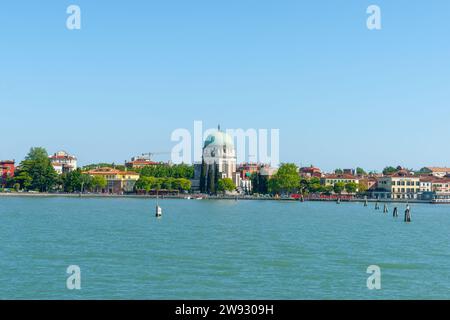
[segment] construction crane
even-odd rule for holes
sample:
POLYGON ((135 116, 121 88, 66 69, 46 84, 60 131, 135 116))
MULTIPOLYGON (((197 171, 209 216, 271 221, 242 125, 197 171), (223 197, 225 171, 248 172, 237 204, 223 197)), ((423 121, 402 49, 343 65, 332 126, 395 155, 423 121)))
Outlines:
POLYGON ((151 160, 153 156, 158 155, 169 154, 173 153, 170 151, 165 151, 161 152, 154 152, 142 153, 141 157, 143 158, 141 159, 145 159, 150 161, 151 160))

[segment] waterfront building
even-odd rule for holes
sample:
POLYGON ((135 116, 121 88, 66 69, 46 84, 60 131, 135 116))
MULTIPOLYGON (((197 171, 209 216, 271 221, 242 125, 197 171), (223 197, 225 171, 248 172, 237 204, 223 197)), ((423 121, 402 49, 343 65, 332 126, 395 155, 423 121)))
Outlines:
POLYGON ((436 193, 437 194, 449 194, 450 192, 450 178, 437 178, 432 181, 432 191, 436 193))
POLYGON ((77 169, 77 159, 75 156, 71 155, 64 151, 59 151, 50 156, 49 157, 53 167, 58 174, 66 173, 69 172, 73 171, 77 169))
POLYGON ((122 171, 115 169, 107 167, 93 169, 85 173, 93 177, 97 176, 101 176, 105 178, 107 182, 107 186, 102 190, 98 190, 104 193, 120 194, 124 193, 133 192, 137 180, 139 179, 140 175, 137 173, 129 171, 122 171))
POLYGON ((421 169, 421 172, 427 174, 437 177, 445 177, 446 175, 450 175, 450 168, 448 167, 425 167, 421 169))
POLYGON ((353 176, 356 175, 356 170, 354 169, 343 169, 343 174, 345 175, 349 175, 353 176))
POLYGON ((241 179, 239 183, 239 184, 238 188, 240 192, 246 194, 250 194, 252 191, 252 181, 249 179, 241 179))
POLYGON ((202 164, 196 164, 197 170, 194 171, 200 176, 195 179, 199 181, 199 190, 207 192, 215 192, 218 179, 231 178, 237 188, 240 184, 240 176, 236 169, 236 153, 233 140, 231 136, 225 132, 221 131, 219 126, 218 130, 209 135, 206 139, 204 143, 202 155, 202 164))
POLYGON ((131 161, 129 161, 125 162, 125 166, 130 169, 134 169, 136 168, 138 169, 149 166, 165 164, 161 162, 156 162, 151 160, 149 155, 142 154, 144 155, 133 157, 132 156, 131 161))
POLYGON ((365 186, 366 190, 369 192, 374 191, 377 187, 377 180, 375 177, 371 176, 367 177, 364 177, 359 179, 359 184, 365 186))
POLYGON ((257 174, 259 173, 260 165, 261 164, 255 163, 243 163, 238 166, 237 171, 239 175, 238 178, 238 192, 241 193, 245 194, 249 194, 251 193, 253 189, 252 184, 252 175, 257 174))
POLYGON ((258 173, 260 165, 256 163, 242 163, 244 164, 240 164, 237 170, 238 173, 239 171, 240 178, 246 180, 246 179, 250 179, 252 174, 254 173, 258 173))
POLYGON ((259 171, 260 175, 265 177, 268 179, 270 179, 278 170, 278 168, 271 167, 269 164, 264 164, 260 166, 259 171))
POLYGON ((418 194, 420 191, 420 177, 411 175, 405 172, 398 172, 395 174, 378 178, 377 185, 377 189, 375 193, 377 197, 383 198, 402 199, 416 199, 418 194))
POLYGON ((431 176, 421 176, 420 179, 420 192, 432 192, 432 186, 433 182, 435 179, 435 177, 431 176))
POLYGON ((421 177, 421 185, 426 180, 431 186, 427 188, 421 192, 420 197, 422 200, 426 200, 436 202, 443 202, 447 203, 450 202, 450 178, 447 177, 443 178, 439 178, 431 176, 427 177, 421 177))
POLYGON ((14 176, 15 168, 15 161, 13 160, 0 160, 0 185, 3 186, 4 186, 8 178, 12 177, 14 176))
POLYGON ((359 178, 356 177, 352 175, 340 174, 330 174, 323 176, 320 180, 321 184, 325 186, 333 186, 337 183, 346 183, 344 184, 350 183, 354 183, 359 184, 359 178))
POLYGON ((299 173, 301 177, 309 178, 314 177, 318 177, 318 178, 322 177, 322 173, 320 169, 311 165, 310 167, 302 167, 299 169, 299 173))

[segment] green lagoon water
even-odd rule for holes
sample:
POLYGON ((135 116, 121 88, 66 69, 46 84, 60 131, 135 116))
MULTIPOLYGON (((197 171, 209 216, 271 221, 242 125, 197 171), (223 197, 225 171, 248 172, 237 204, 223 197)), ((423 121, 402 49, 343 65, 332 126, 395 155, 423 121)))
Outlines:
POLYGON ((400 217, 396 219, 373 208, 373 204, 366 208, 360 203, 345 203, 261 201, 161 200, 165 215, 160 220, 154 217, 155 200, 122 198, 51 198, 1 197, 0 202, 0 299, 450 299, 450 206, 412 204, 412 224, 404 224, 402 218, 404 205, 399 205, 400 217), (67 290, 66 285, 68 265, 78 265, 81 269, 81 290, 67 290), (367 290, 368 265, 381 266, 382 290, 367 290))

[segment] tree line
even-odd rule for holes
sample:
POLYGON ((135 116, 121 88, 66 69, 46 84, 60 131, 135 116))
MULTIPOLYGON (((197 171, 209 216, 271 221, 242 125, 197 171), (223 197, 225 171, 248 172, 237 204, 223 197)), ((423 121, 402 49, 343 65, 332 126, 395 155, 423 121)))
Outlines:
MULTIPOLYGON (((45 192, 55 191, 63 191, 68 193, 89 191, 96 192, 101 192, 107 185, 107 180, 102 176, 92 176, 85 173, 86 171, 100 167, 113 167, 119 170, 124 170, 125 166, 118 166, 113 163, 111 164, 104 163, 88 165, 70 172, 59 175, 54 169, 45 148, 39 147, 33 147, 29 152, 25 158, 17 168, 14 176, 7 179, 5 186, 9 188, 13 188, 17 190, 45 192)), ((170 166, 161 164, 151 166, 133 170, 140 174, 141 178, 136 182, 136 189, 145 190, 155 189, 186 190, 190 190, 191 186, 190 178, 194 176, 194 167, 190 165, 182 164, 170 166)))
POLYGON ((191 189, 191 180, 184 178, 179 178, 167 177, 167 178, 147 176, 140 177, 135 186, 136 190, 142 190, 147 192, 151 190, 172 190, 187 191, 191 189))
POLYGON ((358 191, 364 191, 365 189, 364 185, 353 182, 346 183, 342 182, 338 182, 333 185, 322 185, 320 179, 316 177, 306 178, 299 175, 297 165, 290 163, 286 164, 282 164, 276 173, 270 178, 267 176, 257 173, 253 173, 251 177, 253 189, 253 193, 264 194, 282 194, 299 193, 303 194, 316 193, 323 193, 328 194, 335 193, 340 194, 345 191, 349 193, 354 193, 358 191))
POLYGON ((60 190, 67 192, 96 191, 100 190, 106 187, 107 182, 105 178, 101 176, 97 176, 93 177, 83 173, 80 168, 71 172, 58 175, 52 165, 47 152, 44 148, 39 147, 31 148, 23 161, 18 166, 14 176, 9 178, 6 183, 6 187, 12 188, 18 190, 45 192, 60 190))

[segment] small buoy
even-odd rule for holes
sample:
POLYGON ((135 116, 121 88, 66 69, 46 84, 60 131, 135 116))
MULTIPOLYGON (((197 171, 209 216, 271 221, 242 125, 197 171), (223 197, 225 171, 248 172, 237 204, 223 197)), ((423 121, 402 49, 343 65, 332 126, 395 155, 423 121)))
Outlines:
POLYGON ((156 205, 156 212, 155 216, 157 217, 161 217, 162 215, 162 208, 158 205, 156 205))

